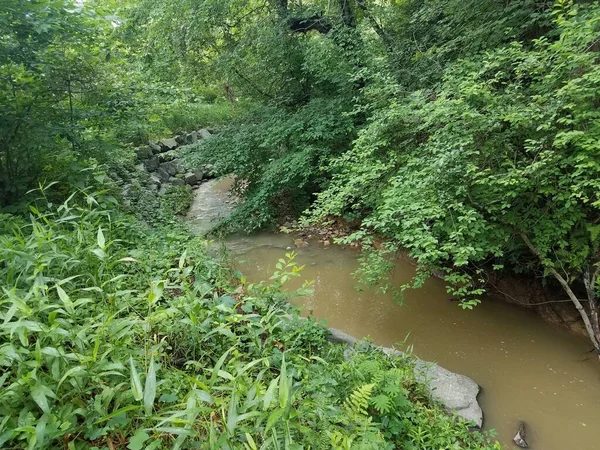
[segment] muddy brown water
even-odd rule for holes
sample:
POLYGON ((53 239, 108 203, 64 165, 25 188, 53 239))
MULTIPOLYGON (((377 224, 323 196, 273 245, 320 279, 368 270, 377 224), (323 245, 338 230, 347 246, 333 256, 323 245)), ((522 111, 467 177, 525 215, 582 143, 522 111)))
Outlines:
MULTIPOLYGON (((483 388, 479 399, 485 415, 484 429, 496 429, 498 440, 508 449, 516 448, 511 441, 522 419, 528 424, 528 442, 533 450, 599 450, 600 443, 600 365, 589 351, 591 347, 584 339, 548 324, 532 312, 510 304, 486 299, 471 311, 465 311, 449 300, 442 280, 432 279, 422 289, 406 292, 402 305, 397 304, 391 295, 377 293, 373 290, 357 291, 357 283, 352 274, 358 267, 358 250, 336 246, 324 247, 312 241, 309 247, 296 249, 298 263, 305 266, 301 278, 314 281, 312 295, 294 300, 303 313, 326 321, 328 326, 338 328, 356 337, 367 337, 377 344, 405 349, 410 344, 415 355, 423 359, 437 362, 448 369, 471 377, 483 388)), ((272 233, 247 237, 230 237, 226 244, 242 272, 252 281, 266 280, 275 270, 275 264, 293 244, 293 236, 272 233)), ((406 261, 399 261, 392 276, 398 285, 410 280, 415 268, 406 261)), ((213 183, 197 194, 207 198, 198 202, 203 203, 217 191, 216 198, 227 186, 227 182, 213 183)), ((224 209, 229 211, 231 203, 222 203, 224 209)))

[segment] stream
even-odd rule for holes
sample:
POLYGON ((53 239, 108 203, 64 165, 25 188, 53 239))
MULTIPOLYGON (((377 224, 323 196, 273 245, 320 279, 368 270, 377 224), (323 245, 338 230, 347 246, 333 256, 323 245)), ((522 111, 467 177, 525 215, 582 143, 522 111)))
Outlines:
MULTIPOLYGON (((340 329, 358 338, 367 337, 376 344, 405 350, 410 346, 414 354, 423 359, 436 362, 450 370, 469 376, 483 388, 479 400, 484 412, 484 430, 495 429, 499 441, 508 449, 518 448, 511 442, 521 419, 527 423, 527 441, 533 450, 600 450, 600 365, 587 340, 545 322, 531 311, 503 302, 486 299, 471 311, 463 310, 455 303, 449 301, 443 281, 433 278, 423 288, 406 292, 402 306, 398 305, 390 295, 376 293, 373 289, 359 292, 352 274, 358 267, 358 250, 335 245, 324 247, 314 240, 308 247, 296 249, 298 264, 306 266, 302 272, 302 279, 314 280, 312 295, 294 300, 303 313, 325 321, 328 326, 340 329)), ((226 244, 239 268, 249 280, 254 282, 266 279, 275 271, 275 264, 293 244, 294 236, 274 233, 266 233, 250 236, 232 236, 226 240, 226 244)), ((211 181, 200 186, 187 218, 197 233, 204 233, 219 220, 232 212, 235 202, 228 192, 231 180, 211 181)), ((392 277, 398 286, 412 278, 415 269, 409 262, 399 260, 392 277)), ((302 283, 297 280, 288 287, 292 289, 302 283)))

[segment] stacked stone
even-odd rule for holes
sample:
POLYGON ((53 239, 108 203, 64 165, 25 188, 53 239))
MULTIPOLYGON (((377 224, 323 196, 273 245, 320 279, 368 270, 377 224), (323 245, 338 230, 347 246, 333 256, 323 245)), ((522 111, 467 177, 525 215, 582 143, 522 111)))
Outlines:
POLYGON ((201 139, 208 139, 212 134, 206 129, 199 130, 158 141, 150 141, 147 147, 143 147, 136 150, 137 159, 141 164, 144 170, 150 174, 150 180, 157 190, 164 189, 166 184, 175 185, 187 185, 195 190, 203 181, 213 178, 212 166, 206 165, 190 170, 183 165, 177 154, 177 149, 182 146, 196 143, 201 139))

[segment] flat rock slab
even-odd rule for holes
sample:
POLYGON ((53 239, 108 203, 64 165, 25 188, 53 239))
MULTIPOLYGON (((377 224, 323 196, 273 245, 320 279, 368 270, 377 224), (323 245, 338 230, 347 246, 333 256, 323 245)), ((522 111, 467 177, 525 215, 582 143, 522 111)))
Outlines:
MULTIPOLYGON (((429 387, 431 397, 442 404, 447 408, 466 420, 472 422, 480 429, 483 424, 483 412, 477 400, 480 389, 479 385, 469 377, 452 372, 434 363, 420 360, 416 360, 416 378, 429 387)), ((341 330, 330 328, 329 341, 336 343, 354 346, 359 340, 341 330)), ((385 354, 398 357, 404 355, 401 351, 390 348, 376 346, 385 354)))
POLYGON ((417 379, 427 384, 429 387, 432 398, 440 402, 447 408, 457 413, 457 415, 467 420, 475 423, 480 429, 483 424, 483 412, 477 400, 480 389, 479 385, 473 380, 466 376, 452 372, 436 364, 423 361, 417 359, 417 379))

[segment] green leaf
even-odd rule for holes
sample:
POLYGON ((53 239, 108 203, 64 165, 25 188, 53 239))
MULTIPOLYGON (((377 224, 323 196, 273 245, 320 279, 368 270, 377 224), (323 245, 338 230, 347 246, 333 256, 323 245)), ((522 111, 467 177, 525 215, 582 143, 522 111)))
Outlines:
POLYGON ((57 284, 56 287, 57 292, 60 299, 63 303, 64 304, 66 309, 70 314, 74 314, 75 310, 74 309, 73 303, 68 295, 63 289, 60 285, 57 284))
POLYGON ((79 365, 68 370, 63 376, 59 382, 56 388, 56 389, 58 393, 58 390, 62 384, 69 376, 73 376, 75 374, 82 375, 87 373, 85 369, 79 365))
POLYGON ((265 433, 269 431, 281 418, 283 415, 284 411, 285 410, 278 408, 271 413, 268 418, 267 421, 265 428, 265 433))
POLYGON ((227 418, 227 429, 231 436, 233 435, 238 421, 237 404, 237 397, 235 393, 230 398, 228 411, 227 418))
POLYGON ((49 388, 46 387, 39 383, 31 390, 31 395, 34 400, 43 412, 50 415, 50 409, 47 397, 48 392, 49 388))
POLYGON ((94 253, 98 258, 102 260, 105 259, 106 255, 106 254, 103 249, 98 248, 93 250, 92 249, 92 253, 94 253))
POLYGON ((247 432, 246 431, 245 435, 248 446, 251 450, 258 450, 258 448, 254 440, 251 435, 247 432))
POLYGON ((105 238, 101 226, 98 230, 97 237, 97 242, 99 247, 104 250, 105 248, 105 238))
POLYGON ((156 396, 156 374, 155 369, 154 358, 152 355, 150 362, 147 375, 146 377, 144 393, 144 406, 146 415, 148 416, 152 414, 154 401, 156 396))
POLYGON ((281 371, 279 377, 279 401, 280 407, 284 409, 288 406, 290 390, 290 380, 288 379, 285 360, 285 355, 282 359, 281 371))
POLYGON ((135 400, 140 401, 144 397, 142 387, 141 381, 138 373, 135 367, 134 362, 132 357, 130 357, 130 361, 131 383, 131 389, 135 400))
POLYGON ((152 285, 150 291, 148 295, 148 303, 151 305, 155 304, 162 297, 165 285, 165 281, 158 281, 160 282, 152 283, 152 285))
POLYGON ((140 450, 144 447, 144 443, 151 437, 143 430, 138 430, 131 438, 127 447, 130 450, 140 450))
POLYGON ((276 378, 271 381, 269 386, 263 398, 263 408, 265 411, 269 408, 272 403, 275 393, 279 379, 280 378, 276 378))

